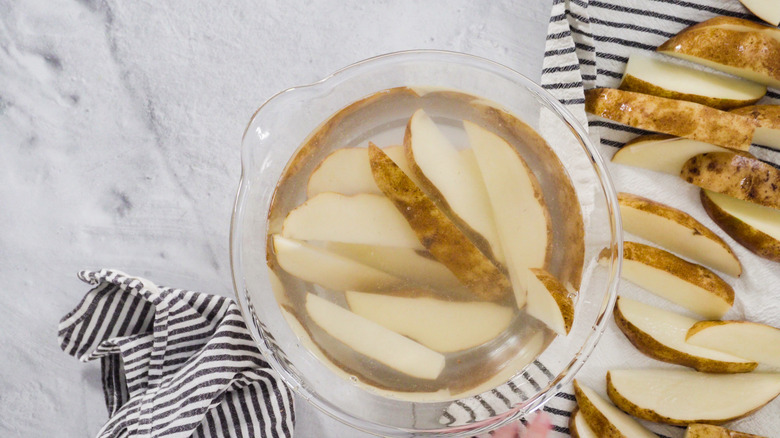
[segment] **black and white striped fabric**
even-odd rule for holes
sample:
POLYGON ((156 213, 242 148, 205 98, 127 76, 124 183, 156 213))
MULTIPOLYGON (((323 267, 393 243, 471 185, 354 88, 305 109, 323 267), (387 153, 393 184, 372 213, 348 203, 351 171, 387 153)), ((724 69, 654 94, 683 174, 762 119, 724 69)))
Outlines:
POLYGON ((101 359, 104 392, 110 418, 97 437, 237 437, 293 437, 294 410, 292 393, 264 360, 249 333, 236 303, 228 298, 185 290, 159 287, 146 280, 110 270, 79 272, 79 278, 94 286, 76 308, 60 321, 59 339, 62 350, 82 361, 101 359))

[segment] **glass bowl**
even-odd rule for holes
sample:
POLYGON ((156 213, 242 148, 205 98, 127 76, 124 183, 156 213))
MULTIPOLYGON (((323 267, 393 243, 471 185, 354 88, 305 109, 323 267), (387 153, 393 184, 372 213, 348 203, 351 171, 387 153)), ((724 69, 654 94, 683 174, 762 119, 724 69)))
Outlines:
MULTIPOLYGON (((242 148, 242 173, 231 224, 231 261, 235 291, 248 326, 263 355, 296 394, 332 417, 358 429, 381 436, 470 436, 490 430, 538 409, 570 382, 596 346, 614 305, 622 252, 622 232, 615 191, 603 162, 583 127, 553 96, 521 74, 499 64, 470 55, 439 51, 407 51, 379 56, 351 65, 314 84, 288 89, 272 97, 257 110, 244 133, 242 148), (547 346, 531 338, 495 376, 469 390, 439 398, 404 396, 374 388, 334 366, 297 323, 287 318, 279 303, 284 294, 283 286, 267 266, 267 233, 278 225, 278 218, 268 214, 273 201, 288 211, 303 201, 305 195, 273 200, 279 178, 307 174, 330 150, 317 150, 309 136, 328 120, 352 122, 351 129, 329 129, 339 146, 365 146, 366 139, 391 133, 401 139, 410 108, 424 105, 439 92, 480 110, 473 117, 488 119, 510 136, 519 135, 533 146, 526 160, 551 168, 551 174, 535 172, 545 195, 560 205, 550 209, 554 221, 574 217, 578 208, 582 215, 582 224, 562 227, 553 251, 551 272, 559 276, 575 300, 575 319, 569 335, 555 337, 547 346), (385 114, 381 111, 368 112, 381 120, 353 120, 343 117, 345 110, 366 104, 381 110, 386 95, 403 95, 401 109, 385 114), (605 267, 597 267, 600 252, 608 247, 605 267), (486 399, 503 400, 484 409, 486 399), (305 157, 289 166, 293 156, 305 157), (582 245, 569 245, 580 236, 582 245), (307 142, 308 150, 299 150, 307 142)), ((501 353, 498 343, 495 351, 486 351, 485 360, 501 353)))

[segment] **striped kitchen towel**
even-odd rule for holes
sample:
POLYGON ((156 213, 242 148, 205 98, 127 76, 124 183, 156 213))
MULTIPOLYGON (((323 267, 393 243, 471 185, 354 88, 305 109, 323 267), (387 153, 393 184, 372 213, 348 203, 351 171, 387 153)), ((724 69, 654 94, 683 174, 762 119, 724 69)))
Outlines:
POLYGON ((293 398, 289 389, 271 369, 258 350, 245 325, 238 307, 233 300, 220 296, 156 286, 149 281, 110 270, 79 272, 79 278, 93 286, 79 305, 60 321, 59 339, 62 350, 82 361, 101 359, 103 387, 110 420, 98 433, 97 437, 292 437, 294 417, 293 398))

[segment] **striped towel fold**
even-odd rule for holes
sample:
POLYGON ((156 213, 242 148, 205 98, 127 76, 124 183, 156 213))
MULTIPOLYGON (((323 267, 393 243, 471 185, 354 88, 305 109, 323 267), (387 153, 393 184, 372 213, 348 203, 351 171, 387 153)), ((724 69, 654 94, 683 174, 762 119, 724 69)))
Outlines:
POLYGON ((94 286, 76 308, 62 319, 59 326, 59 339, 62 350, 82 361, 101 359, 103 388, 110 418, 97 437, 293 437, 294 410, 292 394, 263 358, 246 327, 237 304, 228 298, 185 290, 159 287, 146 280, 110 270, 96 272, 81 271, 78 278, 94 286))

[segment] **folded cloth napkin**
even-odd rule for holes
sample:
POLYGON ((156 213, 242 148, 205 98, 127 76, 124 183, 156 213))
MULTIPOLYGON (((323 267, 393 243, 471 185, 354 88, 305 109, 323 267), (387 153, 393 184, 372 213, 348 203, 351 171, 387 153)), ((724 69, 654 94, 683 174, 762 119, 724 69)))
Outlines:
MULTIPOLYGON (((630 139, 647 132, 586 114, 584 108, 584 90, 597 87, 618 87, 630 53, 653 53, 656 47, 686 27, 720 15, 758 20, 736 0, 713 2, 709 0, 626 0, 619 2, 591 0, 554 0, 547 37, 541 81, 542 86, 562 102, 589 130, 591 138, 606 161, 630 139)), ((723 319, 744 319, 780 327, 780 298, 776 290, 780 280, 780 269, 777 264, 755 256, 726 235, 709 219, 699 202, 698 188, 685 183, 676 176, 607 163, 617 189, 642 195, 686 211, 726 240, 742 262, 744 273, 739 279, 723 276, 735 288, 735 306, 723 319)), ((611 321, 598 346, 577 377, 604 395, 606 370, 618 368, 664 368, 673 366, 649 359, 634 349, 611 321)), ((774 437, 780 424, 780 398, 748 418, 729 424, 732 428, 774 437)), ((568 416, 575 405, 574 400, 566 404, 571 392, 570 388, 547 404, 556 408, 555 420, 568 416)), ((503 408, 503 402, 490 397, 457 402, 487 410, 503 408)), ((780 152, 754 144, 750 152, 767 162, 780 163, 780 152)), ((662 437, 682 437, 684 429, 642 422, 662 437)), ((622 281, 619 293, 636 296, 643 301, 653 301, 654 297, 632 285, 622 281)), ((780 90, 770 88, 759 104, 780 104, 780 90)), ((459 421, 468 420, 467 412, 454 406, 448 412, 459 421)), ((553 436, 568 434, 558 423, 553 436)), ((509 388, 501 387, 499 391, 503 393, 509 388)), ((641 240, 631 236, 625 236, 633 240, 641 240)))
POLYGON ((79 278, 94 286, 76 308, 60 321, 59 339, 62 350, 82 361, 101 359, 103 387, 110 418, 97 437, 236 437, 292 437, 294 418, 293 398, 291 392, 262 357, 245 325, 238 307, 233 300, 220 296, 156 286, 149 281, 110 270, 79 272, 79 278))

